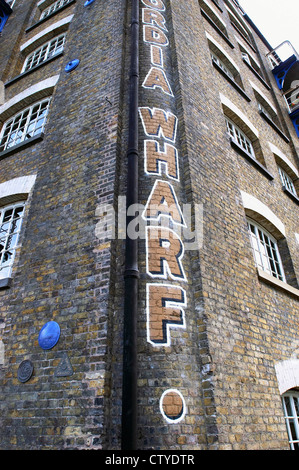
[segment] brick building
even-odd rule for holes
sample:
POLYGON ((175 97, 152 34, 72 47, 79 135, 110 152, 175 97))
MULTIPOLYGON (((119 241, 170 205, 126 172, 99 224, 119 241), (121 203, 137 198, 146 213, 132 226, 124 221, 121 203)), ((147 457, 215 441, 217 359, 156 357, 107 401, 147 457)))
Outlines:
POLYGON ((0 1, 1 56, 0 127, 0 449, 118 449, 123 448, 185 450, 283 450, 299 448, 299 338, 298 333, 299 267, 298 180, 299 163, 298 54, 292 48, 286 57, 271 46, 235 0, 38 0, 0 1))

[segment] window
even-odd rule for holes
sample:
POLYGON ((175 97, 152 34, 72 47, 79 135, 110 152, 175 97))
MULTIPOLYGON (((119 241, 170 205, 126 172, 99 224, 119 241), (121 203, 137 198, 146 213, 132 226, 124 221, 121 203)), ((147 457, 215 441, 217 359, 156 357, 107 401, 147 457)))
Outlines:
POLYGON ((226 6, 230 20, 232 25, 235 29, 251 48, 255 51, 252 34, 249 28, 245 23, 239 14, 234 10, 234 12, 227 6, 226 6))
POLYGON ((235 125, 234 122, 227 118, 226 117, 226 122, 227 130, 232 139, 244 150, 248 153, 254 158, 255 158, 254 150, 251 142, 249 138, 242 132, 240 128, 235 125))
POLYGON ((282 168, 278 167, 279 174, 282 182, 283 186, 295 196, 297 196, 297 193, 292 179, 282 168))
POLYGON ((289 441, 290 446, 291 450, 299 450, 299 392, 293 391, 289 391, 282 396, 282 401, 285 419, 288 433, 289 441))
POLYGON ((288 138, 285 135, 281 129, 281 125, 277 115, 276 110, 265 101, 260 98, 262 97, 259 97, 257 102, 258 106, 259 113, 264 119, 269 124, 275 129, 284 140, 288 142, 288 138))
POLYGON ((253 252, 256 265, 264 271, 280 280, 285 282, 285 276, 276 240, 262 227, 258 224, 252 220, 248 218, 247 221, 251 244, 253 252))
POLYGON ((231 42, 228 37, 227 27, 220 14, 216 10, 214 6, 207 0, 199 0, 200 10, 202 15, 207 21, 217 32, 230 46, 231 48, 235 48, 231 42))
POLYGON ((266 104, 262 103, 258 101, 257 104, 258 104, 258 108, 260 112, 260 114, 265 115, 265 117, 266 117, 273 122, 275 122, 277 119, 277 115, 275 111, 271 107, 266 104))
POLYGON ((212 59, 226 74, 227 75, 233 80, 234 80, 234 76, 228 67, 220 60, 218 56, 216 56, 212 51, 211 53, 211 57, 212 59))
POLYGON ((5 279, 10 277, 15 254, 15 252, 18 241, 22 223, 24 212, 25 203, 21 202, 16 204, 0 208, 0 279, 5 279))
POLYGON ((271 180, 275 177, 267 170, 262 147, 261 146, 259 138, 259 133, 257 129, 243 112, 231 101, 227 97, 221 93, 219 93, 226 125, 226 130, 228 134, 231 147, 249 163, 267 178, 271 180))
POLYGON ((270 99, 268 99, 266 95, 260 91, 258 87, 254 83, 250 81, 256 99, 259 112, 260 116, 279 134, 281 138, 288 143, 289 141, 288 137, 283 133, 281 123, 278 117, 277 110, 273 105, 270 99))
POLYGON ((40 18, 40 20, 45 18, 47 17, 70 2, 72 0, 57 0, 57 1, 53 3, 48 7, 42 11, 40 18))
POLYGON ((250 96, 249 98, 244 89, 239 70, 235 63, 219 44, 217 47, 217 43, 206 31, 206 35, 208 39, 211 56, 213 65, 228 81, 247 101, 251 101, 250 96))
POLYGON ((51 99, 47 98, 21 111, 11 118, 5 123, 1 134, 0 147, 0 153, 30 138, 40 134, 43 132, 51 99))
POLYGON ((65 34, 56 37, 50 41, 44 44, 40 47, 34 51, 26 58, 22 72, 23 73, 42 63, 48 59, 58 54, 63 51, 65 40, 65 34))
POLYGON ((249 64, 251 68, 255 70, 259 75, 262 75, 261 70, 259 65, 247 52, 243 51, 242 52, 242 47, 240 46, 242 58, 245 63, 249 64))

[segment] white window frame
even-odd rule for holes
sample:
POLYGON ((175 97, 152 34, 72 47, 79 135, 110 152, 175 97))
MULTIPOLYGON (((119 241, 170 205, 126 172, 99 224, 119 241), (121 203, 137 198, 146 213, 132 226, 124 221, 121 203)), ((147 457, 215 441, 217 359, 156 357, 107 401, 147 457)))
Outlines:
MULTIPOLYGON (((248 52, 241 50, 241 53, 243 61, 247 62, 261 77, 262 75, 262 74, 260 66, 255 59, 254 61, 252 57, 248 52)), ((244 47, 240 45, 242 49, 244 47)))
POLYGON ((299 392, 293 391, 288 391, 282 395, 282 401, 286 425, 289 439, 289 442, 291 450, 299 450, 299 392))
POLYGON ((62 33, 64 34, 59 35, 45 43, 41 46, 32 52, 27 56, 23 66, 21 74, 37 66, 45 61, 50 58, 63 51, 65 42, 66 33, 62 33))
POLYGON ((215 53, 211 51, 211 55, 212 61, 213 61, 223 70, 226 75, 234 81, 235 81, 234 75, 232 73, 228 68, 215 53))
POLYGON ((274 122, 274 118, 264 106, 265 105, 261 104, 259 101, 257 102, 259 111, 263 112, 267 117, 267 118, 273 122, 274 122))
POLYGON ((39 135, 43 132, 45 125, 51 99, 49 97, 35 103, 19 112, 5 122, 0 136, 0 153, 34 136, 39 135))
POLYGON ((25 201, 5 206, 0 208, 0 279, 5 279, 11 277, 11 273, 15 257, 16 248, 17 248, 25 210, 25 201), (22 208, 19 218, 14 218, 17 210, 22 208), (9 211, 12 217, 8 219, 9 211), (10 258, 7 258, 9 254, 10 258))
POLYGON ((53 13, 57 10, 70 2, 72 0, 58 0, 52 3, 46 8, 41 12, 40 20, 41 20, 47 17, 53 13))
POLYGON ((279 173, 283 186, 285 186, 293 195, 297 196, 297 193, 291 177, 279 166, 278 165, 278 169, 279 173))
POLYGON ((247 137, 245 133, 231 120, 227 117, 225 117, 226 123, 227 131, 230 136, 238 145, 254 158, 256 158, 251 140, 247 137))
POLYGON ((247 218, 247 222, 251 245, 256 265, 264 271, 274 277, 284 282, 286 282, 284 271, 276 239, 260 225, 256 222, 248 217, 247 218))

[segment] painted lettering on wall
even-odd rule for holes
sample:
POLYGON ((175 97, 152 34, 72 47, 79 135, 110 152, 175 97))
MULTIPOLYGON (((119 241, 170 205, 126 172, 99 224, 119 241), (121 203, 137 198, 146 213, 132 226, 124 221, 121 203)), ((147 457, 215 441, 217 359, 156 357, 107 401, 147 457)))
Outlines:
MULTIPOLYGON (((185 310, 187 306, 186 290, 181 286, 188 281, 183 267, 184 257, 184 243, 176 229, 186 227, 186 225, 177 194, 180 182, 179 155, 176 145, 177 136, 178 118, 171 110, 158 107, 143 106, 138 109, 144 133, 144 173, 151 178, 155 178, 142 215, 146 225, 146 272, 150 280, 146 287, 147 341, 154 347, 171 346, 171 333, 174 328, 186 328, 185 310)), ((166 70, 166 53, 169 43, 167 24, 165 16, 166 8, 162 0, 141 0, 142 5, 143 39, 144 44, 149 47, 150 65, 142 84, 145 89, 151 90, 158 103, 165 96, 168 100, 175 97, 168 78, 168 70, 166 70)), ((185 403, 183 397, 178 390, 171 389, 163 393, 160 402, 160 410, 164 418, 170 423, 181 421, 185 414, 185 403)))

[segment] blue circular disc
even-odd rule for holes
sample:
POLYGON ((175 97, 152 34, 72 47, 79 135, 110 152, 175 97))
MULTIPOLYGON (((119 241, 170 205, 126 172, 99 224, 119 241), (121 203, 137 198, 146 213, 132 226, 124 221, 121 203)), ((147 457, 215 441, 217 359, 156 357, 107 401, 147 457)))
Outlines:
POLYGON ((58 341, 60 336, 60 328, 58 324, 54 321, 49 321, 41 328, 38 339, 39 344, 41 348, 46 350, 50 349, 54 347, 58 341))
POLYGON ((65 71, 68 72, 70 72, 75 69, 78 65, 80 61, 77 59, 75 59, 69 62, 68 63, 65 67, 65 71))

